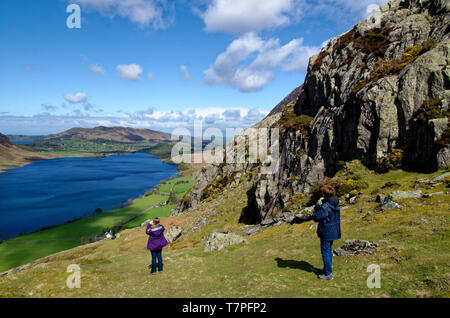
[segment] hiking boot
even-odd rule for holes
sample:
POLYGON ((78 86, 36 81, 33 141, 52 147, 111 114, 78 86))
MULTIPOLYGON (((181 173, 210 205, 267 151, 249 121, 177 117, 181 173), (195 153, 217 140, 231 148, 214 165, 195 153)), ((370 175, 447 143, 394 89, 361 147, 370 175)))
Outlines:
POLYGON ((318 275, 318 278, 324 280, 331 280, 333 279, 333 275, 331 274, 329 275, 318 275))

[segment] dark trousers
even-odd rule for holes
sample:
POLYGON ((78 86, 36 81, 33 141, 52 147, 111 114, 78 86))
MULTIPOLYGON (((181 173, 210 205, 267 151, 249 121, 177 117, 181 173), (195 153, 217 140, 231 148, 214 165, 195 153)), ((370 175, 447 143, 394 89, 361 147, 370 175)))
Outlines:
POLYGON ((333 241, 331 240, 326 240, 320 239, 321 252, 324 265, 323 271, 324 275, 331 275, 332 273, 332 247, 333 241))
POLYGON ((158 250, 156 251, 151 251, 152 260, 151 269, 151 273, 152 273, 156 272, 156 268, 158 267, 158 271, 162 273, 163 267, 162 254, 162 250, 158 250))

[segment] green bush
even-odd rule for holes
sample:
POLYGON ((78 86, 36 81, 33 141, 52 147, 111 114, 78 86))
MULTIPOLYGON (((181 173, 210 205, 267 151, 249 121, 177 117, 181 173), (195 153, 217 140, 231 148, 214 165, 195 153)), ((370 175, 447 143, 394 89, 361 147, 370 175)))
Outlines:
POLYGON ((401 149, 392 149, 392 150, 386 157, 383 162, 382 166, 382 170, 388 171, 392 169, 399 168, 401 168, 403 159, 403 150, 401 149))
POLYGON ((423 123, 427 123, 428 121, 432 119, 449 117, 450 115, 450 111, 448 111, 441 113, 439 106, 442 100, 442 98, 432 98, 424 101, 422 106, 415 112, 414 117, 416 118, 423 123))

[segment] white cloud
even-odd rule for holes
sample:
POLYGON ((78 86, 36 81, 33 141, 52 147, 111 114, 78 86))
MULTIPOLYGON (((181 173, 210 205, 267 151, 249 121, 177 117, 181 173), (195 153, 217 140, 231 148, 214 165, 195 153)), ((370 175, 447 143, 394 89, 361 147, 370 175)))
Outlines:
POLYGON ((199 13, 204 22, 206 31, 221 31, 235 33, 257 32, 266 29, 288 25, 294 19, 298 19, 302 7, 300 4, 303 0, 280 0, 276 1, 272 0, 213 0, 204 12, 199 13))
POLYGON ((103 67, 97 64, 91 64, 89 68, 91 72, 92 75, 96 76, 100 75, 104 75, 106 72, 103 67))
POLYGON ((49 111, 54 111, 58 109, 58 107, 53 105, 52 103, 44 103, 41 105, 44 110, 49 111))
POLYGON ((165 1, 151 0, 77 0, 72 2, 79 3, 83 11, 84 8, 98 12, 103 15, 113 18, 117 16, 130 19, 132 22, 137 24, 141 27, 148 27, 150 24, 155 29, 165 28, 172 23, 173 18, 165 16, 165 11, 173 9, 173 6, 167 6, 165 1))
POLYGON ((351 21, 352 24, 364 18, 367 18, 373 11, 375 7, 377 8, 381 5, 387 4, 388 0, 357 0, 359 1, 351 0, 322 0, 319 2, 309 3, 305 2, 302 9, 310 15, 320 15, 338 21, 351 21))
POLYGON ((188 80, 192 79, 192 75, 188 70, 187 66, 183 65, 181 65, 180 68, 180 70, 182 73, 183 78, 188 80))
POLYGON ((140 81, 142 80, 140 76, 141 73, 143 73, 143 70, 141 66, 137 64, 121 64, 116 67, 117 72, 120 77, 125 80, 140 81))
POLYGON ((265 40, 253 33, 248 33, 235 40, 227 47, 226 51, 220 54, 216 59, 214 64, 204 72, 205 81, 210 85, 224 85, 232 87, 244 92, 256 91, 260 89, 275 78, 275 74, 277 67, 281 67, 286 72, 305 70, 308 64, 309 56, 318 52, 320 48, 316 47, 303 46, 303 38, 294 39, 285 45, 281 46, 279 39, 273 38, 265 40), (252 58, 254 59, 247 66, 242 63, 252 58))
POLYGON ((224 132, 226 128, 243 129, 249 127, 263 119, 270 112, 267 110, 242 108, 227 108, 212 107, 208 108, 196 108, 186 109, 182 111, 160 111, 150 108, 146 110, 130 113, 126 113, 121 116, 92 116, 88 113, 80 109, 76 109, 65 115, 53 115, 49 113, 43 113, 32 116, 12 116, 8 114, 0 114, 0 125, 3 133, 12 134, 42 134, 57 133, 75 127, 81 127, 90 128, 98 126, 119 126, 151 129, 170 133, 177 128, 186 128, 193 133, 193 125, 195 120, 201 120, 203 129, 210 128, 217 128, 224 132))
POLYGON ((69 93, 64 95, 64 98, 69 102, 73 104, 75 104, 88 101, 87 100, 87 95, 84 93, 79 92, 74 95, 69 93))

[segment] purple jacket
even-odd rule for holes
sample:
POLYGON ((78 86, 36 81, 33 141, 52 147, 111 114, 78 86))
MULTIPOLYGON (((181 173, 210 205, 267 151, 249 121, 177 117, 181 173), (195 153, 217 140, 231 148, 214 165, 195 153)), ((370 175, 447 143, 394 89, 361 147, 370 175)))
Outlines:
POLYGON ((155 251, 160 250, 168 244, 168 243, 163 234, 164 230, 165 230, 164 226, 160 225, 159 224, 156 228, 152 229, 150 224, 147 225, 146 234, 150 236, 149 237, 147 247, 147 249, 151 251, 155 251))

